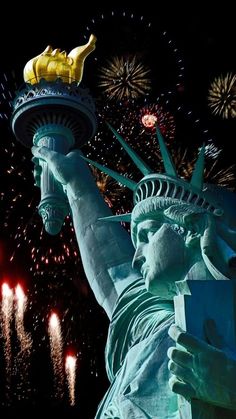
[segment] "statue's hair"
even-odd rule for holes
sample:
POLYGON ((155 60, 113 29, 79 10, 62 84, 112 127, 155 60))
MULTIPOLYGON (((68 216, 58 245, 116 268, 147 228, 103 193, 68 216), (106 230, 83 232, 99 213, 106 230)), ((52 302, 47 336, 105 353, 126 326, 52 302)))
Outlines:
POLYGON ((207 213, 206 209, 197 206, 193 204, 188 204, 179 202, 177 205, 173 205, 166 209, 164 212, 165 217, 167 218, 169 222, 172 222, 184 227, 190 230, 192 230, 192 226, 196 224, 194 221, 198 219, 199 219, 199 215, 205 214, 207 213))
POLYGON ((136 244, 137 230, 138 224, 148 218, 157 219, 164 223, 177 224, 187 229, 191 231, 193 223, 192 222, 194 218, 199 218, 199 215, 207 213, 206 209, 197 206, 193 204, 185 204, 187 203, 178 199, 171 198, 157 197, 149 197, 137 204, 134 208, 132 213, 131 224, 131 235, 134 245, 136 244))

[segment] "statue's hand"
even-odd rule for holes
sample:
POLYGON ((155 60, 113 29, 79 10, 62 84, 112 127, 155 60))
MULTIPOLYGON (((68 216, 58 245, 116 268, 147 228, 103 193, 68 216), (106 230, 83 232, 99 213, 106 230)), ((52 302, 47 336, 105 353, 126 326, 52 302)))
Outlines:
POLYGON ((80 157, 80 153, 78 150, 70 152, 66 156, 55 151, 53 151, 46 147, 40 147, 32 146, 32 152, 34 156, 32 160, 35 165, 34 170, 34 175, 37 187, 40 183, 40 176, 42 170, 38 160, 43 160, 47 162, 48 166, 56 180, 63 185, 67 185, 79 171, 80 164, 84 164, 83 160, 80 157))
POLYGON ((89 195, 93 196, 93 202, 97 192, 97 188, 90 170, 89 170, 87 165, 80 150, 76 150, 64 155, 49 149, 46 147, 40 147, 32 146, 32 152, 34 156, 32 160, 35 164, 34 173, 36 185, 40 186, 41 169, 40 160, 46 161, 50 170, 57 181, 62 184, 64 191, 66 191, 70 206, 79 197, 84 196, 88 197, 89 195))
POLYGON ((171 347, 168 351, 168 356, 170 360, 168 365, 169 369, 173 375, 169 382, 172 391, 181 395, 188 399, 199 399, 212 404, 230 409, 236 410, 236 362, 230 349, 224 347, 223 339, 217 333, 215 323, 210 320, 206 323, 207 337, 211 344, 208 344, 190 334, 185 332, 178 326, 172 325, 169 330, 169 334, 174 341, 184 348, 176 347, 171 347))

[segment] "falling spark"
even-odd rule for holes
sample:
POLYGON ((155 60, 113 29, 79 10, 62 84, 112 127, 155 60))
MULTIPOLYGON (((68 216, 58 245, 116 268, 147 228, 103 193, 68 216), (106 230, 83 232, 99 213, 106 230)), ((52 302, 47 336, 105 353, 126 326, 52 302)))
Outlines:
POLYGON ((64 393, 63 388, 64 377, 63 362, 63 349, 61 329, 59 317, 56 313, 52 313, 49 320, 49 331, 50 345, 51 357, 53 366, 54 376, 55 396, 58 400, 58 398, 62 398, 64 393))
POLYGON ((2 313, 1 319, 2 327, 2 332, 4 343, 4 352, 6 368, 6 395, 7 399, 9 399, 11 387, 12 362, 11 339, 11 327, 13 311, 13 291, 5 281, 2 285, 2 305, 1 309, 2 313))
POLYGON ((217 77, 212 83, 209 89, 208 96, 209 107, 211 108, 213 114, 221 116, 226 119, 231 118, 236 118, 236 74, 228 73, 224 76, 217 77))
POLYGON ((15 291, 16 307, 15 315, 16 321, 16 326, 17 336, 19 340, 21 347, 21 351, 26 351, 31 345, 31 341, 28 334, 26 332, 24 328, 24 316, 27 304, 27 299, 25 294, 20 284, 17 284, 15 291))
POLYGON ((17 337, 20 345, 20 350, 15 360, 16 364, 16 369, 19 373, 18 382, 18 398, 20 397, 25 398, 30 395, 30 382, 29 378, 30 358, 32 345, 32 341, 30 335, 26 331, 24 325, 24 318, 25 312, 27 305, 27 298, 21 285, 17 284, 15 291, 15 320, 17 337))
POLYGON ((75 389, 76 369, 76 357, 74 356, 69 355, 66 357, 65 368, 68 385, 70 402, 70 405, 73 406, 75 405, 75 389))

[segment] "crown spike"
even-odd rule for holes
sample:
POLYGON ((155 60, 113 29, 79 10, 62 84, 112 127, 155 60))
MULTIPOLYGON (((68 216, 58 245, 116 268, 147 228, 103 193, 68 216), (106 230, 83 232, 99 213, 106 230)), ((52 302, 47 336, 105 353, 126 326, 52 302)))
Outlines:
POLYGON ((125 141, 119 133, 107 122, 106 123, 109 128, 115 136, 125 150, 131 158, 135 164, 137 168, 141 171, 143 175, 147 175, 153 173, 151 169, 136 153, 125 141))
POLYGON ((99 221, 112 222, 130 222, 131 220, 131 213, 125 213, 127 214, 122 214, 105 217, 102 217, 98 219, 99 221))
POLYGON ((160 151, 162 156, 164 167, 166 174, 176 178, 178 178, 178 176, 173 162, 170 154, 167 148, 160 130, 156 124, 156 132, 160 148, 160 151))
POLYGON ((100 170, 107 174, 113 178, 118 182, 127 187, 133 191, 135 190, 137 183, 131 180, 132 179, 127 178, 108 168, 103 166, 98 163, 83 156, 80 156, 89 163, 96 167, 100 170))
POLYGON ((205 149, 205 145, 203 144, 199 153, 191 179, 190 184, 200 190, 202 190, 203 186, 204 170, 204 165, 205 149))

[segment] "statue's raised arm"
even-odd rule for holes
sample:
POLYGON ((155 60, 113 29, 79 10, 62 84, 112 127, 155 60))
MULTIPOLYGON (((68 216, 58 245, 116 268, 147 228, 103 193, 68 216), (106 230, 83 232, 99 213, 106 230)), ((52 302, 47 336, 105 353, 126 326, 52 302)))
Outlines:
POLYGON ((100 194, 94 179, 80 151, 75 151, 71 152, 66 156, 43 147, 41 148, 33 147, 36 180, 39 186, 41 167, 38 163, 40 159, 47 162, 49 168, 56 180, 64 186, 69 202, 75 230, 83 264, 87 278, 94 293, 99 303, 105 310, 110 317, 116 301, 121 292, 132 282, 141 275, 131 267, 134 250, 129 234, 120 224, 114 223, 104 223, 98 219, 105 217, 112 216, 111 211, 100 194))
POLYGON ((108 216, 112 214, 100 195, 93 178, 87 165, 81 157, 81 152, 69 152, 73 149, 78 149, 96 133, 96 119, 94 102, 87 89, 79 87, 82 78, 85 59, 95 48, 96 37, 92 34, 86 44, 75 48, 69 53, 48 46, 44 52, 29 61, 26 65, 24 71, 24 79, 26 84, 17 94, 13 104, 12 128, 18 140, 28 147, 34 145, 33 149, 36 174, 41 191, 41 200, 37 210, 42 217, 46 231, 50 234, 58 234, 66 216, 70 209, 83 264, 90 285, 99 303, 105 310, 110 318, 117 299, 127 285, 137 279, 140 275, 131 266, 134 249, 129 235, 121 225, 101 222, 99 218, 108 216), (62 185, 67 189, 65 195, 62 185))

